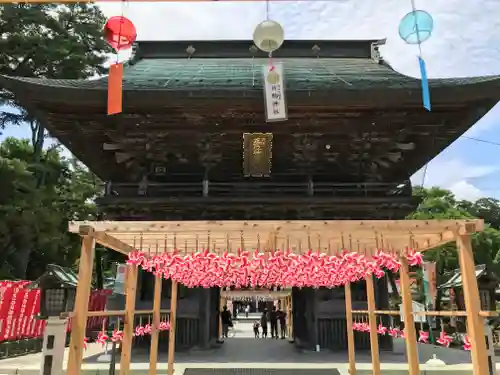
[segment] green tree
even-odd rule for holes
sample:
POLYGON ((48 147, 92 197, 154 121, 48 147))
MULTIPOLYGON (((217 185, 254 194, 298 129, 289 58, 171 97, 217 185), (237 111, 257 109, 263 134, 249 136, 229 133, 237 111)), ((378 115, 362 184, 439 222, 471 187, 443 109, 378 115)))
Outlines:
POLYGON ((20 279, 33 279, 41 274, 48 263, 55 263, 65 266, 72 266, 79 256, 80 240, 67 232, 67 225, 69 220, 95 220, 96 209, 93 200, 99 194, 101 184, 87 169, 74 159, 68 160, 62 157, 57 147, 42 151, 41 161, 35 161, 33 148, 29 141, 9 138, 0 145, 0 178, 2 182, 0 189, 0 266, 0 277, 10 277, 20 279), (43 170, 45 180, 43 186, 38 184, 37 172, 43 170))
MULTIPOLYGON (((58 4, 48 4, 36 5, 19 3, 0 5, 0 74, 12 76, 53 78, 60 79, 84 79, 104 72, 103 64, 111 50, 101 36, 102 28, 105 22, 105 17, 96 5, 83 3, 66 5, 58 4)), ((13 94, 0 87, 0 108, 5 107, 0 112, 0 130, 8 125, 19 125, 28 122, 32 131, 32 143, 36 161, 40 159, 46 135, 45 130, 34 114, 21 106, 13 94)))
MULTIPOLYGON (((489 270, 500 274, 500 232, 496 226, 500 217, 500 207, 497 200, 489 198, 482 198, 475 202, 458 201, 450 191, 436 187, 425 189, 417 186, 414 190, 414 194, 422 198, 422 202, 416 211, 409 215, 409 219, 461 219, 484 218, 486 225, 485 231, 472 235, 472 243, 474 250, 475 264, 485 264, 489 270)), ((435 250, 431 250, 425 253, 425 260, 436 262, 437 272, 437 281, 438 285, 446 281, 445 273, 459 268, 457 250, 454 243, 449 243, 435 250)), ((439 309, 442 296, 439 289, 435 309, 439 309)))

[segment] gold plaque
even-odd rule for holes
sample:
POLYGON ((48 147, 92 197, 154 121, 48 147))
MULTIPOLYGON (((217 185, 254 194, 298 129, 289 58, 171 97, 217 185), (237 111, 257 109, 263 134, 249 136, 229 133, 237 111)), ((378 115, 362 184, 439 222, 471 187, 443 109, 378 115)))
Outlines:
POLYGON ((272 133, 243 133, 243 158, 244 176, 261 177, 269 176, 271 172, 272 148, 272 141, 273 137, 272 133))

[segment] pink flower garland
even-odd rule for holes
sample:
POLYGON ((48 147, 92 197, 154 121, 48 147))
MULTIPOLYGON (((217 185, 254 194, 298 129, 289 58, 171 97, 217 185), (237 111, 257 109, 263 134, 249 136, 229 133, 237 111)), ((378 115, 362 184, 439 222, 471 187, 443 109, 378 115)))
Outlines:
MULTIPOLYGON (((111 337, 108 336, 104 330, 99 333, 96 342, 103 346, 109 341, 117 343, 123 341, 123 331, 115 329, 112 333, 111 337)), ((137 325, 134 330, 134 336, 136 337, 140 336, 144 336, 152 333, 153 328, 152 328, 151 324, 147 324, 143 326, 141 325, 137 325)), ((166 321, 162 321, 159 325, 158 331, 168 331, 170 328, 170 322, 166 321)), ((86 337, 84 340, 84 347, 86 347, 87 339, 86 337)))
MULTIPOLYGON (((168 279, 174 280, 188 287, 226 287, 235 286, 236 288, 249 286, 254 287, 288 286, 295 287, 336 287, 364 279, 370 275, 374 275, 378 278, 384 276, 384 268, 394 272, 398 271, 400 266, 394 255, 378 251, 371 259, 360 253, 344 251, 338 255, 328 255, 317 252, 311 250, 304 254, 295 254, 289 251, 276 250, 270 253, 263 253, 256 250, 252 253, 248 251, 239 250, 236 255, 226 251, 222 256, 206 250, 188 255, 182 255, 177 251, 154 256, 150 258, 143 252, 129 252, 127 264, 131 265, 140 266, 145 270, 168 279)), ((406 252, 410 264, 417 265, 422 262, 421 254, 410 249, 406 252)))

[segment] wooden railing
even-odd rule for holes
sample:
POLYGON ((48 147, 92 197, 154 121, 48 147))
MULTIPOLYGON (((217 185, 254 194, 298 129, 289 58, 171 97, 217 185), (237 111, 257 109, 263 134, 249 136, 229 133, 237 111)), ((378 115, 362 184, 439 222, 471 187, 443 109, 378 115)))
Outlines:
POLYGON ((129 197, 145 196, 150 197, 278 197, 297 197, 318 196, 341 197, 374 197, 411 196, 411 186, 410 181, 386 183, 334 183, 330 182, 300 183, 265 182, 252 181, 234 182, 215 182, 201 181, 197 183, 181 183, 177 182, 163 183, 156 183, 152 182, 142 186, 137 183, 127 183, 107 182, 105 188, 106 196, 129 197))

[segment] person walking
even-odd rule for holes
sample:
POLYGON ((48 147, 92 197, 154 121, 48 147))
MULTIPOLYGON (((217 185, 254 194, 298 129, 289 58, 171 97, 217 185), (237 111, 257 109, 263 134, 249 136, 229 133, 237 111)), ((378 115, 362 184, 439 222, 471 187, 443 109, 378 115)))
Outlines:
POLYGON ((257 319, 255 322, 254 320, 253 326, 254 334, 255 338, 259 338, 259 331, 260 323, 257 319))
POLYGON ((281 339, 285 339, 286 335, 286 313, 282 310, 280 309, 278 312, 278 318, 280 327, 281 339))
POLYGON ((221 314, 222 334, 223 338, 228 338, 229 328, 232 327, 232 320, 231 313, 228 309, 227 306, 224 306, 222 311, 221 314))
POLYGON ((276 306, 273 306, 270 315, 271 335, 272 338, 278 339, 278 314, 276 308, 276 306))
POLYGON ((250 309, 250 305, 247 305, 245 308, 245 317, 248 318, 249 316, 250 309))
POLYGON ((264 309, 263 313, 262 313, 260 321, 262 330, 262 338, 267 338, 268 330, 268 318, 267 309, 264 309))

